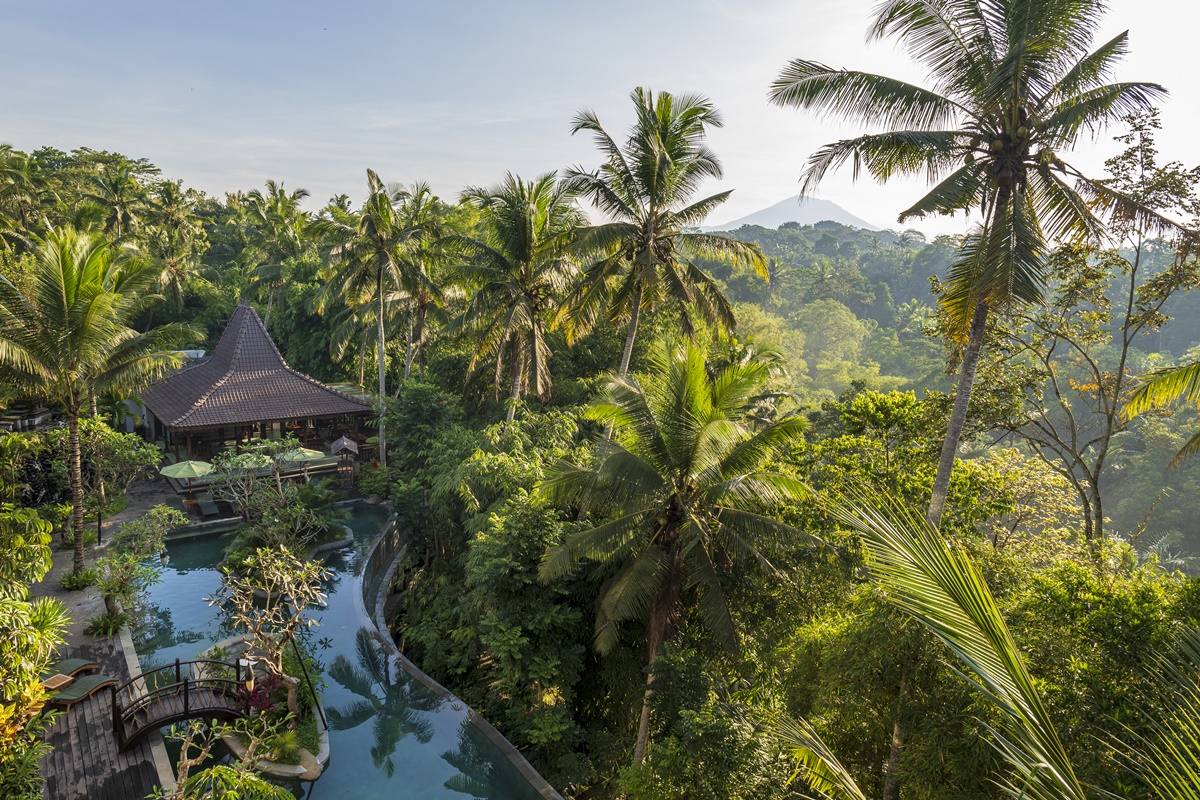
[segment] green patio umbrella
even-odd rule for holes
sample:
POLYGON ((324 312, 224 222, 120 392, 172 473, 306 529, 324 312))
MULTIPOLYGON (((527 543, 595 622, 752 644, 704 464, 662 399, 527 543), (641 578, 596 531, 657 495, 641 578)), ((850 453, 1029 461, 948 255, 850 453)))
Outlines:
POLYGON ((210 462, 189 460, 171 464, 160 469, 160 474, 165 476, 182 480, 189 480, 210 474, 213 470, 213 466, 210 462))
POLYGON ((306 483, 309 478, 307 467, 307 463, 311 461, 321 460, 327 456, 324 452, 318 450, 302 447, 300 447, 285 454, 282 458, 283 461, 291 463, 301 463, 303 466, 303 473, 306 483))
POLYGON ((288 452, 281 459, 288 462, 306 462, 318 460, 325 458, 326 454, 322 451, 303 447, 300 447, 288 452))
POLYGON ((193 495, 190 481, 195 478, 202 477, 213 472, 213 466, 210 462, 188 460, 165 466, 160 469, 160 474, 168 477, 187 481, 189 496, 193 495))

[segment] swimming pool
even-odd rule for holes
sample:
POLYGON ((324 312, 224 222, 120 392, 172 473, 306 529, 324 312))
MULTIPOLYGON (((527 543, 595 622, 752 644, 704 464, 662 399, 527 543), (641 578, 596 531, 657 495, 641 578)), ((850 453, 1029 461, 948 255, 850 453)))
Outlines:
MULTIPOLYGON (((296 796, 316 800, 353 797, 362 800, 437 798, 504 800, 540 800, 543 796, 471 719, 469 709, 453 698, 443 698, 412 677, 382 650, 362 609, 360 578, 365 554, 387 519, 386 509, 355 502, 350 507, 354 544, 326 556, 326 564, 333 574, 327 583, 328 606, 310 614, 320 625, 311 630, 313 649, 327 671, 323 702, 330 719, 331 758, 323 775, 315 782, 292 785, 296 796)), ((202 650, 237 632, 226 627, 220 613, 203 600, 219 587, 220 575, 216 569, 225 543, 219 532, 167 542, 168 560, 160 582, 149 588, 145 621, 133 635, 143 668, 195 657, 202 650)))

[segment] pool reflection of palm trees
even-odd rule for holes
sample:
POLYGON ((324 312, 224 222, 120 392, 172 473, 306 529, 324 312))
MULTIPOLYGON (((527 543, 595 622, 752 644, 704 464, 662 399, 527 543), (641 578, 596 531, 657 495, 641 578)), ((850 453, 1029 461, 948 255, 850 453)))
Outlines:
POLYGON ((485 740, 484 736, 467 717, 460 724, 458 734, 458 750, 443 753, 440 757, 460 773, 445 781, 445 788, 470 796, 476 800, 541 800, 541 797, 508 759, 495 754, 493 745, 485 740))
POLYGON ((434 727, 425 713, 436 709, 442 702, 403 671, 393 668, 390 657, 384 653, 369 628, 361 628, 356 632, 355 653, 356 665, 340 653, 330 666, 328 676, 361 699, 341 708, 329 708, 327 714, 332 730, 348 730, 371 720, 375 744, 370 751, 375 767, 383 770, 390 779, 396 769, 392 757, 401 741, 411 735, 424 744, 433 739, 434 727))

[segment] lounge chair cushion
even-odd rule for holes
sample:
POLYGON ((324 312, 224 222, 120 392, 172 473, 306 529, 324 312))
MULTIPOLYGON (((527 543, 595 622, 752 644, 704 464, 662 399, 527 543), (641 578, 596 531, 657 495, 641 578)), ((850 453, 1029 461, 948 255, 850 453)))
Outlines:
POLYGON ((51 695, 47 703, 64 706, 68 708, 74 704, 87 698, 100 689, 119 683, 117 679, 99 673, 78 678, 69 686, 51 695))
POLYGON ((100 665, 91 659, 81 658, 70 658, 59 662, 50 666, 41 675, 42 678, 47 678, 57 674, 67 675, 73 677, 82 672, 100 670, 100 665))

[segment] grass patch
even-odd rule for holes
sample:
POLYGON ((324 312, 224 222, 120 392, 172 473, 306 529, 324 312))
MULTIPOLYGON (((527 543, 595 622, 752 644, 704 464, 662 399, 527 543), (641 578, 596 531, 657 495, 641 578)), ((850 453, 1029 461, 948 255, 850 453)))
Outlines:
POLYGON ((306 749, 315 756, 319 753, 320 745, 320 729, 318 720, 314 714, 308 713, 300 718, 297 734, 299 746, 306 749))

